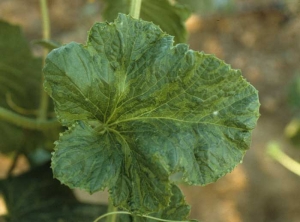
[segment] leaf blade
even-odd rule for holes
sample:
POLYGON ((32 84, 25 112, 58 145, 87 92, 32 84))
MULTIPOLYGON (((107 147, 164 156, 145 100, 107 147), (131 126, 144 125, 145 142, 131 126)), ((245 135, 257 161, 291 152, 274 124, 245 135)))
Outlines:
POLYGON ((235 70, 214 56, 192 51, 184 44, 173 45, 172 38, 151 23, 133 19, 121 13, 114 23, 96 23, 91 30, 86 46, 72 43, 52 51, 47 58, 44 70, 46 81, 46 90, 55 101, 56 111, 64 125, 68 126, 69 130, 61 136, 52 159, 52 166, 56 177, 69 186, 82 188, 94 192, 107 186, 115 205, 137 214, 146 214, 160 210, 167 206, 172 196, 170 177, 175 173, 182 173, 184 180, 190 184, 203 185, 213 182, 230 171, 238 164, 249 147, 251 138, 251 131, 254 127, 258 117, 259 102, 256 89, 243 79, 240 72, 235 70), (111 165, 113 172, 109 173, 109 169, 101 170, 102 165, 111 165), (70 52, 80 52, 80 55, 70 55, 70 52), (84 161, 87 154, 93 160, 84 161), (92 106, 86 98, 93 102, 92 106), (77 166, 71 167, 77 161, 77 166), (57 79, 57 72, 61 77, 57 79))

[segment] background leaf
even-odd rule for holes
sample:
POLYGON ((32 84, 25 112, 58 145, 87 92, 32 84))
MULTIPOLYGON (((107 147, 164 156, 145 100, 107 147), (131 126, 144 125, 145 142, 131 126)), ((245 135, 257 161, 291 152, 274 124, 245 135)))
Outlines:
POLYGON ((19 222, 17 221, 28 222, 37 221, 42 222, 65 221, 71 222, 88 221, 92 221, 100 215, 106 213, 106 206, 80 203, 75 197, 70 189, 62 185, 55 179, 54 179, 51 171, 49 161, 47 164, 38 167, 22 175, 4 180, 0 180, 0 192, 3 196, 9 213, 4 217, 6 222, 19 222))
POLYGON ((39 88, 38 89, 41 79, 41 74, 42 62, 40 58, 36 58, 32 55, 28 44, 19 27, 10 24, 4 21, 0 20, 0 48, 1 52, 0 67, 0 83, 1 105, 3 106, 6 104, 5 99, 5 94, 10 92, 12 96, 12 100, 22 107, 29 109, 35 108, 38 104, 39 88), (28 87, 33 87, 29 91, 28 87))
POLYGON ((108 187, 115 206, 127 209, 132 212, 144 214, 162 210, 169 202, 172 195, 170 178, 174 173, 181 172, 184 181, 189 184, 204 185, 213 182, 233 169, 242 159, 251 142, 251 131, 255 126, 258 116, 259 104, 257 90, 242 78, 240 71, 232 70, 229 65, 211 55, 192 51, 184 44, 173 45, 172 37, 164 33, 152 23, 134 19, 121 13, 115 23, 96 23, 90 31, 87 46, 71 43, 54 50, 48 55, 44 70, 46 80, 45 84, 46 90, 54 100, 58 117, 63 124, 69 127, 68 131, 61 135, 52 158, 52 165, 55 177, 71 187, 78 187, 93 192, 108 187))
MULTIPOLYGON (((32 55, 28 44, 19 27, 0 20, 0 49, 1 53, 0 62, 0 106, 11 110, 16 111, 13 106, 17 106, 26 110, 30 110, 30 114, 25 114, 32 117, 35 116, 33 112, 38 107, 41 88, 41 77, 42 61, 40 58, 36 58, 32 55)), ((21 149, 24 151, 33 149, 37 147, 44 147, 45 145, 44 141, 49 139, 53 141, 57 136, 58 131, 47 134, 51 137, 46 137, 46 133, 22 129, 4 121, 0 121, 0 152, 6 153, 21 149)), ((50 106, 49 110, 54 108, 50 106)))
MULTIPOLYGON (((167 0, 143 0, 142 3, 140 16, 143 20, 147 21, 151 21, 155 24, 159 26, 162 30, 171 35, 175 37, 175 43, 185 43, 187 40, 187 33, 184 22, 190 15, 190 11, 184 6, 180 4, 172 4, 167 0)), ((105 8, 103 12, 103 17, 105 20, 112 21, 117 17, 118 13, 123 13, 128 14, 130 6, 130 0, 101 0, 106 4, 105 8)))
POLYGON ((232 13, 236 8, 237 3, 233 0, 196 0, 198 1, 192 0, 177 0, 175 1, 179 3, 186 6, 187 7, 192 11, 195 13, 202 15, 200 16, 205 16, 213 14, 217 14, 232 13))
POLYGON ((300 75, 298 72, 294 77, 289 85, 288 92, 288 101, 291 108, 294 112, 296 112, 299 117, 300 117, 300 115, 298 114, 300 111, 300 75))

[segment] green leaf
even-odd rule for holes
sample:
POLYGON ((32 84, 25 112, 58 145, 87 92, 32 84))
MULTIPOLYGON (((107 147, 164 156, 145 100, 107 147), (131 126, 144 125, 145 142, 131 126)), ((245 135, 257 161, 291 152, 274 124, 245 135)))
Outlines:
MULTIPOLYGON (((140 15, 141 18, 146 21, 152 21, 154 24, 159 25, 162 30, 171 35, 175 37, 175 43, 185 43, 187 40, 187 32, 185 28, 185 20, 190 16, 191 12, 185 6, 178 4, 171 4, 169 0, 143 0, 142 3, 140 15)), ((101 0, 106 4, 103 14, 104 19, 109 21, 113 21, 117 17, 118 13, 123 13, 128 14, 130 7, 130 0, 101 0)))
MULTIPOLYGON (((161 211, 156 213, 151 214, 151 216, 164 219, 173 220, 187 220, 187 218, 190 212, 190 206, 185 203, 184 197, 181 191, 176 185, 172 185, 172 196, 170 201, 170 205, 161 211)), ((146 219, 143 221, 148 222, 154 222, 154 220, 150 219, 146 219)))
POLYGON ((65 221, 71 222, 86 221, 92 221, 100 215, 106 212, 106 206, 80 203, 75 197, 70 189, 62 185, 58 181, 54 179, 48 163, 16 177, 5 179, 7 180, 0 180, 0 192, 3 196, 8 212, 5 216, 5 221, 10 222, 16 222, 20 221, 25 222, 30 222, 35 221, 42 222, 65 221))
MULTIPOLYGON (((173 221, 174 220, 178 221, 182 220, 183 221, 187 221, 188 219, 187 218, 190 212, 190 206, 185 203, 184 197, 181 191, 177 186, 173 184, 172 187, 172 195, 170 203, 170 205, 158 212, 150 214, 149 216, 173 221)), ((146 222, 157 222, 157 220, 140 216, 134 216, 134 217, 127 215, 118 215, 117 219, 119 219, 117 221, 123 222, 127 221, 146 222)), ((192 220, 195 221, 197 220, 192 220)))
POLYGON ((121 13, 115 23, 96 23, 90 31, 86 46, 74 42, 54 50, 48 55, 44 69, 46 90, 54 100, 58 119, 70 129, 61 135, 52 158, 52 167, 56 178, 71 187, 79 187, 92 193, 108 187, 114 205, 138 214, 145 214, 159 211, 167 206, 172 196, 170 177, 177 172, 181 172, 183 181, 195 185, 204 185, 215 181, 230 171, 241 161, 250 144, 252 130, 255 126, 259 113, 259 104, 257 90, 242 78, 240 71, 232 69, 222 61, 213 56, 191 50, 184 44, 173 45, 172 37, 163 32, 153 23, 133 19, 121 13))

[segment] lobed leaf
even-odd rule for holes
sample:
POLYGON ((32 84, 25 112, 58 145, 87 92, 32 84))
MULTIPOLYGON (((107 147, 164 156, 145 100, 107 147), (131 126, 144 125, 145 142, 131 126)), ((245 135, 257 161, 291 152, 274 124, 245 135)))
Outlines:
POLYGON ((46 90, 54 100, 57 114, 61 123, 69 128, 65 133, 61 135, 52 158, 52 166, 55 177, 68 186, 82 188, 92 193, 108 187, 114 205, 138 214, 146 214, 164 209, 169 203, 172 196, 170 177, 176 173, 181 173, 184 181, 192 185, 205 185, 215 181, 230 171, 241 161, 250 144, 252 130, 255 126, 258 116, 259 104, 257 90, 242 78, 240 71, 235 70, 214 56, 192 51, 184 44, 173 45, 173 39, 152 23, 134 19, 121 13, 114 23, 97 23, 90 29, 87 45, 71 43, 54 50, 48 55, 44 69, 46 90))

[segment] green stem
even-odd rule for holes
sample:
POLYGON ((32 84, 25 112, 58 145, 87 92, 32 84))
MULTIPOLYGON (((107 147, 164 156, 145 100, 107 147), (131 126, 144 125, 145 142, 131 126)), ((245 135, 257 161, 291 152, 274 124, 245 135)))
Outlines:
POLYGON ((295 160, 291 158, 282 151, 281 150, 279 147, 279 145, 275 143, 270 143, 272 144, 269 144, 267 152, 272 158, 276 160, 285 167, 292 172, 300 176, 300 163, 296 162, 295 160))
POLYGON ((4 108, 0 107, 0 119, 13 124, 20 127, 28 129, 37 130, 43 130, 47 129, 56 128, 60 126, 56 119, 48 120, 38 120, 26 117, 23 116, 13 112, 4 108))
MULTIPOLYGON (((43 39, 45 40, 49 40, 50 38, 50 24, 48 10, 47 4, 47 0, 40 0, 40 7, 42 16, 43 26, 43 39)), ((47 118, 47 114, 49 101, 49 97, 45 91, 43 86, 44 78, 42 78, 41 91, 40 105, 38 115, 38 119, 41 120, 46 120, 47 118)), ((49 52, 48 49, 44 48, 43 57, 43 65, 44 67, 45 60, 48 53, 49 52)))
POLYGON ((21 154, 21 150, 19 149, 18 149, 15 154, 13 160, 13 161, 7 173, 7 177, 10 178, 12 175, 12 173, 15 168, 17 164, 17 162, 21 154))
MULTIPOLYGON (((167 222, 197 222, 194 220, 186 220, 182 221, 174 220, 170 220, 158 218, 146 215, 143 215, 139 217, 142 217, 158 221, 167 222)), ((97 222, 106 217, 111 215, 116 214, 131 215, 131 213, 130 212, 122 211, 118 211, 116 212, 110 212, 103 215, 99 217, 93 222, 97 222)))
POLYGON ((101 217, 96 218, 93 222, 97 222, 104 218, 112 215, 123 214, 131 215, 131 213, 124 211, 117 211, 115 212, 110 212, 100 216, 101 217))
POLYGON ((47 0, 40 0, 40 7, 42 16, 43 24, 43 39, 45 40, 49 40, 50 38, 50 23, 48 9, 47 4, 47 0))
POLYGON ((131 2, 130 13, 129 13, 133 18, 138 19, 139 19, 140 15, 141 6, 142 0, 131 0, 131 2))
MULTIPOLYGON (((117 212, 117 209, 118 208, 114 207, 112 200, 109 199, 108 212, 108 213, 113 212, 117 212)), ((110 214, 107 219, 106 222, 115 222, 116 220, 117 214, 113 213, 115 214, 110 214)))
POLYGON ((37 115, 37 110, 33 110, 25 109, 21 107, 14 103, 14 101, 12 99, 11 93, 6 93, 6 101, 9 107, 14 111, 20 114, 25 115, 37 115))

